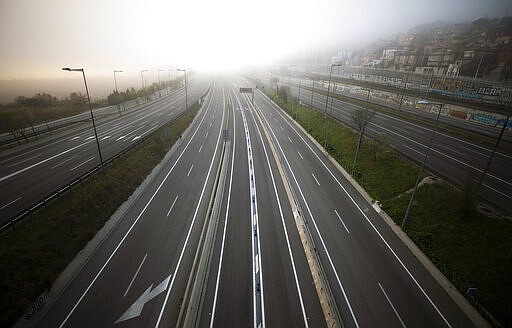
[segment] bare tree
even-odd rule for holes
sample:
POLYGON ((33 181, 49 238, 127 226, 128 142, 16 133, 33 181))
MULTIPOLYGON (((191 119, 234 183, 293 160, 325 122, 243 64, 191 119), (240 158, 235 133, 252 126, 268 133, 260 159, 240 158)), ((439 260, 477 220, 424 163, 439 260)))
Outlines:
POLYGON ((364 108, 359 108, 352 113, 352 119, 357 126, 359 130, 359 136, 355 155, 353 165, 354 166, 356 165, 357 159, 365 129, 367 125, 373 118, 376 112, 375 110, 371 111, 368 110, 368 105, 370 93, 368 89, 368 95, 366 105, 364 108))

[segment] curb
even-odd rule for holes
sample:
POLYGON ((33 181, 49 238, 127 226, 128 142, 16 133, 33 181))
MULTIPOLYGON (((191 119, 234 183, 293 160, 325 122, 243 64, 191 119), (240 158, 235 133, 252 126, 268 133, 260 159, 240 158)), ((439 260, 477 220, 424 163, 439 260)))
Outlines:
POLYGON ((294 119, 271 99, 261 92, 261 94, 274 104, 278 108, 282 110, 283 114, 287 116, 290 121, 308 137, 310 141, 314 144, 350 183, 367 202, 371 205, 384 221, 424 267, 457 305, 475 325, 476 327, 489 328, 492 327, 471 304, 453 285, 435 265, 430 260, 396 223, 392 219, 387 213, 379 208, 377 209, 373 206, 374 202, 370 196, 357 182, 330 154, 294 119))
POLYGON ((129 197, 114 213, 105 223, 104 225, 86 245, 65 268, 54 281, 49 291, 44 293, 39 298, 44 297, 46 301, 44 305, 29 319, 24 318, 31 312, 32 306, 20 317, 13 327, 31 327, 36 326, 49 309, 85 266, 120 223, 128 211, 132 208, 134 204, 143 194, 147 188, 155 179, 182 143, 184 139, 190 132, 192 127, 200 117, 203 111, 202 105, 191 123, 182 134, 182 137, 176 141, 160 162, 155 166, 151 172, 129 197))

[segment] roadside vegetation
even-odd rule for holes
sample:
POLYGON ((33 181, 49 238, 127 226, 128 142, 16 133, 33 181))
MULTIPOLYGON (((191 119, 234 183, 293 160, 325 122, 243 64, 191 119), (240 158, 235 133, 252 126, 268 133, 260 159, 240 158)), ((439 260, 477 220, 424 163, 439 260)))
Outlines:
POLYGON ((98 174, 74 188, 57 200, 35 213, 17 226, 15 230, 8 231, 0 235, 0 308, 0 327, 10 327, 18 320, 40 295, 49 290, 57 277, 103 226, 120 205, 129 197, 164 156, 193 120, 199 109, 197 102, 178 118, 161 128, 124 157, 116 161, 110 166, 106 167, 98 174))
MULTIPOLYGON (((39 124, 46 124, 48 130, 50 130, 48 122, 82 113, 89 110, 86 94, 72 92, 69 96, 59 99, 47 93, 37 93, 31 97, 17 96, 13 102, 6 104, 0 104, 0 133, 9 133, 17 140, 23 140, 28 141, 29 135, 36 135, 34 127, 39 124)), ((146 97, 167 87, 176 88, 177 81, 170 82, 154 83, 144 89, 136 90, 133 87, 123 92, 114 91, 105 99, 99 99, 91 102, 92 107, 96 108, 111 105, 115 105, 141 97, 146 97)))
MULTIPOLYGON (((442 132, 467 141, 487 148, 493 148, 496 142, 496 138, 480 134, 445 123, 439 121, 438 131, 442 132)), ((428 128, 432 128, 434 125, 434 120, 424 118, 405 111, 399 111, 380 104, 369 102, 367 107, 371 110, 383 113, 428 128)), ((364 107, 367 105, 366 100, 362 100, 354 97, 351 97, 337 93, 336 94, 330 93, 330 95, 342 101, 364 107)), ((509 155, 512 155, 512 143, 506 140, 502 140, 500 147, 500 151, 509 155)), ((315 88, 315 93, 326 94, 326 90, 315 88)), ((303 88, 309 93, 311 92, 311 88, 307 87, 303 88)), ((499 133, 499 129, 496 129, 496 137, 499 133)))
MULTIPOLYGON (((404 230, 415 243, 459 290, 464 296, 468 288, 478 288, 477 296, 467 298, 492 325, 499 327, 498 322, 505 327, 512 327, 512 313, 509 308, 512 303, 512 233, 512 223, 508 217, 497 214, 488 217, 477 210, 469 187, 464 190, 458 189, 442 181, 430 184, 426 183, 419 187, 404 230)), ((386 136, 382 135, 377 139, 363 138, 356 165, 353 165, 358 139, 358 131, 348 128, 337 121, 326 117, 320 112, 299 104, 295 99, 291 99, 288 87, 282 86, 278 92, 264 87, 263 91, 311 134, 357 181, 370 195, 374 200, 378 200, 382 208, 400 225, 404 216, 419 169, 417 165, 406 158, 386 143, 386 136), (326 142, 326 126, 328 129, 326 142)), ((352 119, 357 120, 357 113, 352 119)))

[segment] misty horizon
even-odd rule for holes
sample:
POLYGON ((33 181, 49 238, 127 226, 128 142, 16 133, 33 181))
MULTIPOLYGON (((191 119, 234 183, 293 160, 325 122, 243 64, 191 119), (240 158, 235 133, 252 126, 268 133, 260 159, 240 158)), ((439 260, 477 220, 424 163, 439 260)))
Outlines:
MULTIPOLYGON (((105 98, 114 88, 112 70, 121 68, 125 72, 118 75, 118 89, 123 90, 131 87, 140 88, 140 70, 149 69, 145 76, 149 84, 157 81, 157 69, 174 70, 179 67, 202 71, 237 70, 247 65, 266 65, 289 62, 305 54, 323 53, 322 59, 336 55, 337 51, 359 49, 378 41, 388 39, 422 25, 443 22, 447 24, 469 22, 479 18, 499 18, 512 15, 512 7, 507 0, 437 0, 428 2, 395 0, 385 2, 374 0, 351 2, 331 0, 312 1, 302 0, 263 1, 257 4, 228 0, 209 2, 198 0, 179 3, 160 0, 152 0, 143 5, 135 1, 114 0, 82 3, 60 0, 44 3, 29 1, 0 2, 0 50, 4 59, 0 62, 0 103, 10 102, 17 96, 28 96, 45 92, 61 98, 72 92, 84 92, 81 76, 60 70, 64 66, 85 68, 92 99, 105 98), (174 14, 185 12, 190 15, 174 14)), ((161 72, 161 81, 168 80, 168 72, 161 72)))

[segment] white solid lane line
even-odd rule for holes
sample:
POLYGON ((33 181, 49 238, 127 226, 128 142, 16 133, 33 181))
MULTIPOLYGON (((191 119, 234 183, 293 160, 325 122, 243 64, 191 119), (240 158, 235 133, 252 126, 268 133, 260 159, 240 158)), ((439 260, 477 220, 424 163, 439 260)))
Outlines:
POLYGON ((130 289, 138 274, 141 268, 147 257, 147 253, 146 253, 143 259, 135 273, 133 277, 124 294, 123 297, 127 297, 126 296, 130 289))
POLYGON ((244 111, 241 111, 246 138, 247 152, 248 170, 250 185, 250 200, 251 208, 252 242, 253 270, 252 274, 253 290, 253 324, 254 328, 265 327, 264 292, 262 267, 261 262, 261 247, 257 200, 256 180, 255 171, 253 165, 254 161, 253 156, 251 138, 244 111))
POLYGON ((286 241, 291 264, 294 276, 294 278, 301 307, 302 314, 305 328, 309 327, 308 319, 303 301, 300 284, 298 278, 297 272, 295 264, 295 260, 292 252, 288 234, 286 227, 284 215, 282 210, 281 201, 277 189, 273 172, 270 162, 267 150, 259 127, 257 123, 253 113, 251 111, 251 116, 252 116, 262 144, 269 171, 270 173, 273 187, 279 210, 280 214, 281 222, 283 229, 286 241))
MULTIPOLYGON (((200 205, 202 201, 206 188, 213 166, 217 152, 220 147, 220 140, 222 129, 222 123, 221 123, 219 129, 218 137, 215 145, 215 149, 211 161, 199 199, 188 231, 180 254, 172 275, 172 279, 168 287, 166 295, 163 303, 156 323, 154 328, 158 328, 159 326, 173 287, 175 279, 180 268, 182 260, 190 238, 199 210, 200 205)), ((223 109, 221 121, 224 122, 225 112, 223 109)), ((225 99, 224 104, 225 106, 225 99)))
POLYGON ((93 157, 89 159, 74 167, 69 170, 72 171, 80 167, 93 160, 96 157, 93 157))
MULTIPOLYGON (((375 226, 373 223, 351 195, 341 183, 320 157, 299 133, 291 123, 286 120, 280 112, 279 114, 285 122, 297 135, 303 142, 304 144, 317 159, 320 164, 326 169, 334 180, 347 196, 356 207, 357 209, 392 254, 400 265, 409 276, 414 283, 431 305, 448 327, 452 327, 451 325, 441 311, 435 304, 425 290, 416 279, 410 271, 405 264, 398 256, 393 249, 375 226)), ((263 99, 272 106, 275 106, 265 98, 263 99)))
POLYGON ((121 240, 97 273, 89 285, 76 302, 63 321, 58 327, 63 327, 67 322, 76 309, 97 280, 106 267, 117 252, 126 239, 154 199, 176 166, 194 138, 201 125, 205 118, 206 114, 205 114, 199 123, 193 134, 176 160, 162 181, 158 186, 156 190, 141 211, 121 240))
POLYGON ((0 206, 0 210, 1 210, 7 207, 20 200, 22 198, 21 196, 16 199, 6 204, 1 207, 0 206))
POLYGON ((392 309, 396 316, 400 322, 403 328, 406 328, 406 326, 403 321, 387 294, 382 286, 379 281, 379 283, 378 284, 381 290, 385 297, 392 309))
POLYGON ((41 154, 36 154, 38 155, 33 156, 17 162, 12 164, 8 165, 8 167, 12 167, 26 162, 41 156, 41 154))
POLYGON ((350 234, 350 232, 344 222, 339 214, 335 208, 334 213, 335 213, 339 220, 342 224, 347 232, 348 233, 350 234))
POLYGON ((169 215, 171 212, 178 198, 178 196, 176 196, 171 206, 168 211, 166 216, 170 216, 169 215))
MULTIPOLYGON (((226 235, 228 223, 230 203, 231 198, 232 184, 233 178, 234 164, 236 144, 236 138, 233 138, 232 157, 231 164, 230 179, 227 199, 226 212, 224 222, 224 226, 222 238, 221 247, 219 258, 219 264, 217 272, 217 276, 216 280, 214 297, 211 314, 210 323, 210 328, 213 328, 216 310, 217 301, 220 281, 220 275, 221 275, 223 259, 225 246, 226 235)), ((235 113, 234 106, 232 106, 233 124, 233 136, 236 136, 235 113)))
POLYGON ((322 247, 325 251, 330 266, 334 274, 339 287, 342 293, 349 310, 355 326, 359 328, 359 324, 347 295, 337 271, 331 258, 330 253, 326 245, 322 235, 317 225, 308 203, 305 197, 292 168, 282 147, 270 124, 264 115, 262 116, 266 123, 270 132, 272 135, 278 147, 283 159, 291 174, 293 180, 305 205, 310 217, 316 232, 319 236, 322 247))
POLYGON ((72 151, 89 143, 92 140, 90 140, 67 150, 52 156, 46 159, 17 171, 5 176, 0 178, 0 182, 1 182, 10 178, 26 171, 42 164, 60 156, 67 153, 72 151))
POLYGON ((75 158, 77 157, 75 156, 73 156, 69 158, 51 167, 51 169, 53 169, 62 165, 75 158))

